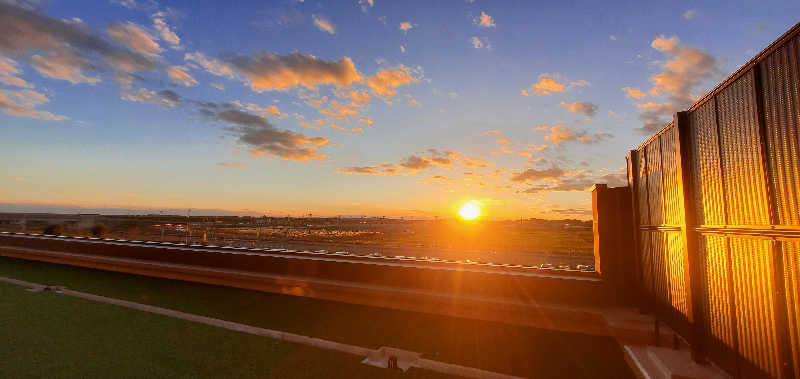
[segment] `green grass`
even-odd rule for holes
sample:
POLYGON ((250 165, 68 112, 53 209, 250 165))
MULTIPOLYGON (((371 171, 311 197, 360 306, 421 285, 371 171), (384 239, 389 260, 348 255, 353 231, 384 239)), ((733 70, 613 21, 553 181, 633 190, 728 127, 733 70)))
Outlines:
POLYGON ((435 373, 412 368, 404 376, 399 373, 360 364, 361 358, 352 355, 264 338, 162 316, 48 292, 32 293, 21 287, 0 283, 0 337, 3 347, 0 351, 0 378, 74 378, 81 377, 104 378, 186 378, 197 377, 254 378, 272 377, 287 378, 308 378, 445 377, 435 373))
POLYGON ((282 330, 372 348, 388 346, 420 352, 427 358, 522 376, 542 378, 595 378, 599 377, 630 378, 631 374, 624 361, 621 350, 613 339, 552 331, 422 313, 400 311, 193 283, 122 274, 6 258, 0 258, 0 275, 44 284, 63 285, 71 289, 194 313, 266 328, 282 330))

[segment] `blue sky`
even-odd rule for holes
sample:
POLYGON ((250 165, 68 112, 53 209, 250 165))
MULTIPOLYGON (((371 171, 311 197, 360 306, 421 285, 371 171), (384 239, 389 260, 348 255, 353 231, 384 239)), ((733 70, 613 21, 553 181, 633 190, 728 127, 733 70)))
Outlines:
POLYGON ((751 2, 645 2, 415 1, 240 1, 224 5, 207 2, 135 0, 93 1, 0 1, 0 5, 0 152, 0 203, 86 207, 219 209, 276 214, 358 214, 423 217, 452 215, 460 203, 477 198, 489 217, 588 217, 590 183, 623 184, 624 153, 725 77, 797 22, 798 1, 774 2, 755 8, 751 2))

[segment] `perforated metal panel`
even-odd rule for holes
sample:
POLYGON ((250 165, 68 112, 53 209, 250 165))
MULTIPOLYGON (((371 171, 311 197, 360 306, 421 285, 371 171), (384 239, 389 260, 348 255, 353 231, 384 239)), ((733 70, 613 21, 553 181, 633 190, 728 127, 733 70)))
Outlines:
POLYGON ((696 195, 695 214, 697 225, 725 225, 725 205, 722 181, 716 118, 715 99, 711 98, 710 100, 689 114, 691 149, 693 160, 686 162, 686 167, 693 173, 693 188, 696 195))
POLYGON ((660 142, 660 138, 657 138, 645 148, 645 152, 647 165, 646 169, 647 177, 649 211, 650 215, 649 219, 650 225, 659 225, 663 224, 663 208, 662 183, 662 167, 660 142))
POLYGON ((664 223, 668 225, 682 225, 684 221, 683 189, 680 176, 681 174, 678 167, 678 137, 677 128, 673 127, 665 132, 660 138, 661 142, 661 150, 663 166, 663 179, 664 223))
POLYGON ((721 91, 716 98, 720 136, 720 148, 722 152, 722 170, 728 209, 728 222, 733 225, 770 225, 764 176, 761 166, 761 152, 759 130, 756 118, 756 111, 753 74, 752 70, 721 91))
POLYGON ((705 329, 707 334, 713 337, 730 348, 735 348, 735 338, 733 330, 733 323, 731 309, 733 305, 730 300, 729 271, 730 270, 725 237, 712 235, 701 236, 699 238, 699 251, 701 255, 704 272, 704 289, 705 311, 707 315, 705 329))
POLYGON ((772 241, 759 239, 745 238, 730 238, 731 265, 733 277, 738 337, 738 349, 740 356, 773 377, 781 377, 781 372, 779 368, 779 355, 776 337, 775 316, 773 305, 773 299, 776 289, 772 280, 772 241))
POLYGON ((671 305, 670 292, 669 259, 667 254, 665 234, 661 232, 650 232, 649 238, 653 272, 653 295, 662 304, 667 305, 671 305))
POLYGON ((782 243, 784 262, 784 272, 786 301, 787 305, 788 331, 790 341, 792 356, 795 357, 793 364, 793 369, 795 377, 800 378, 800 242, 786 242, 782 243))
POLYGON ((640 151, 638 155, 639 162, 638 183, 636 190, 638 201, 638 206, 639 220, 641 225, 650 225, 649 210, 647 184, 646 157, 644 151, 640 151))
POLYGON ((667 271, 669 287, 669 296, 670 304, 683 315, 687 315, 688 310, 687 305, 687 291, 685 273, 685 244, 682 232, 670 232, 665 234, 667 262, 668 267, 667 271))
POLYGON ((800 225, 800 163, 797 159, 800 153, 800 38, 796 38, 769 56, 759 65, 761 78, 764 107, 764 117, 767 133, 768 154, 770 163, 770 173, 773 179, 772 185, 779 222, 784 225, 800 225))

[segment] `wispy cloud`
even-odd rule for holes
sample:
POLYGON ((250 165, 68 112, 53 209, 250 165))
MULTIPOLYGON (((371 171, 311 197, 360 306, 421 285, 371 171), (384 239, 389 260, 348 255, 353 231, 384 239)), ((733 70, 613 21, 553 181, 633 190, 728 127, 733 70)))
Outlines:
POLYGON ((313 22, 316 27, 321 31, 326 32, 330 34, 336 34, 336 29, 332 22, 324 16, 314 14, 316 15, 312 15, 313 22))

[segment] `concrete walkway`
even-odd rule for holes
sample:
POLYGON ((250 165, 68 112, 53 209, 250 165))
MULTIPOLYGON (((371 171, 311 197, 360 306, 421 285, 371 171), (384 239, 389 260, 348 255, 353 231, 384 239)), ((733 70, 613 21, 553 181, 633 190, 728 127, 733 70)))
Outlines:
POLYGON ((236 331, 335 351, 365 357, 364 363, 381 367, 387 367, 389 359, 378 361, 374 358, 385 356, 387 351, 397 352, 398 366, 404 370, 411 366, 451 375, 472 378, 501 379, 510 379, 519 377, 458 365, 420 358, 418 353, 403 351, 399 349, 384 347, 374 350, 363 347, 352 345, 275 330, 262 328, 173 310, 139 303, 70 290, 60 286, 49 286, 0 276, 0 282, 25 287, 35 292, 48 291, 92 301, 116 305, 140 311, 152 313, 236 331))

